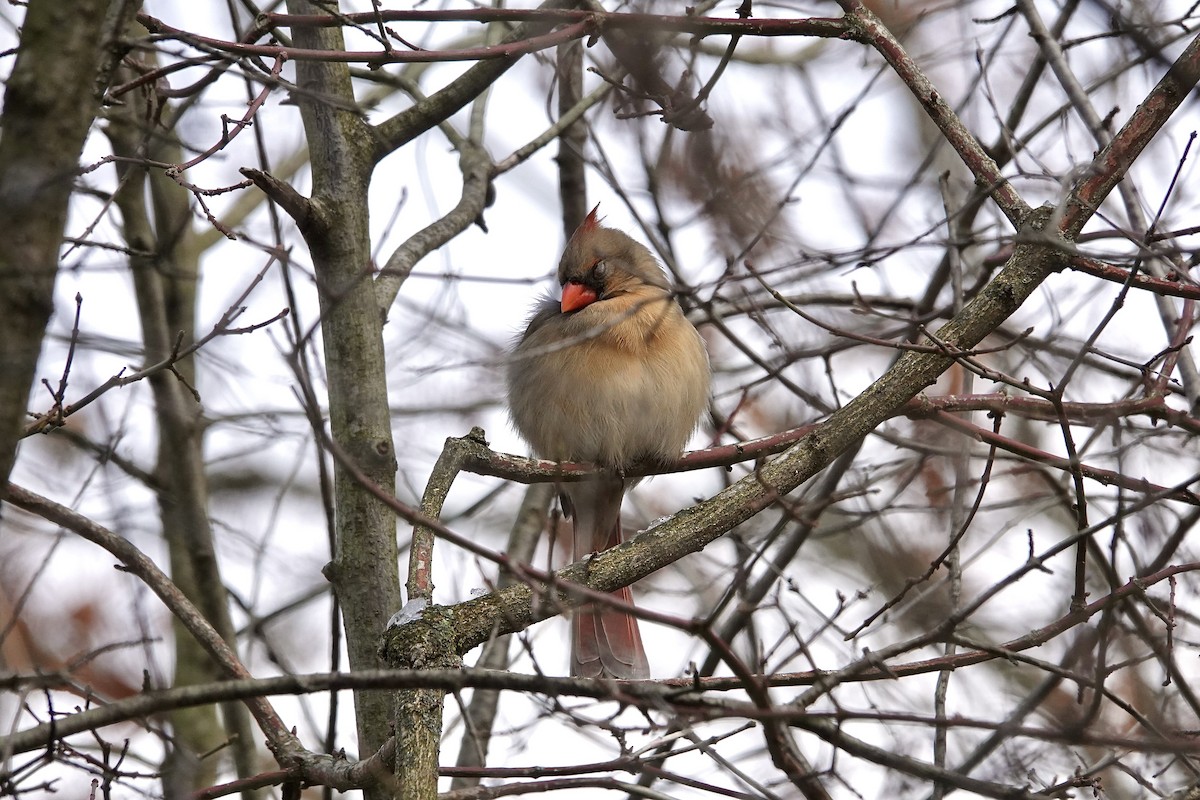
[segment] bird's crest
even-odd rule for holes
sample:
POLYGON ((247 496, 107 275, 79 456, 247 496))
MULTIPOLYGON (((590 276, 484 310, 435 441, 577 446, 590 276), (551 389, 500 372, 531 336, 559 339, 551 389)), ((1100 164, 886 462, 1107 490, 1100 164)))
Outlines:
POLYGON ((599 203, 597 203, 578 227, 572 237, 574 238, 586 233, 591 233, 599 229, 601 220, 598 216, 599 203))

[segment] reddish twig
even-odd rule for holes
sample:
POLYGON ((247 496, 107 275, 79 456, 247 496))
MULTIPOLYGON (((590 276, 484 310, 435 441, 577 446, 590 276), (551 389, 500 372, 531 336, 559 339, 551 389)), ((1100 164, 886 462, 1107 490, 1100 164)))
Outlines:
POLYGON ((176 72, 207 64, 220 58, 219 56, 208 55, 182 59, 153 69, 142 69, 140 76, 108 90, 107 98, 116 99, 133 90, 150 83, 156 83, 154 93, 164 98, 180 98, 192 96, 200 89, 210 84, 215 77, 228 70, 232 63, 226 63, 212 68, 206 76, 182 89, 171 89, 163 79, 176 72))
MULTIPOLYGON (((755 439, 688 452, 672 464, 632 468, 626 472, 627 478, 729 466, 781 453, 820 427, 820 423, 813 423, 755 439)), ((932 418, 939 413, 967 411, 990 411, 1001 414, 1010 413, 1041 421, 1051 422, 1058 420, 1053 403, 1042 399, 1015 397, 1001 392, 975 395, 917 396, 896 410, 894 416, 906 416, 913 419, 932 418)), ((595 468, 586 462, 555 462, 503 453, 480 446, 471 449, 462 468, 474 473, 524 483, 555 481, 572 482, 589 479, 595 468)), ((1123 417, 1141 415, 1166 422, 1188 432, 1200 434, 1200 420, 1167 405, 1162 397, 1150 397, 1137 400, 1099 404, 1064 402, 1062 408, 1073 424, 1104 424, 1123 417)))
POLYGON ((172 166, 167 169, 167 175, 176 180, 182 172, 204 161, 227 146, 242 130, 251 125, 255 116, 276 86, 284 64, 288 57, 287 51, 275 54, 275 62, 270 72, 271 81, 266 82, 261 91, 249 104, 247 110, 241 119, 232 122, 232 130, 230 129, 231 121, 227 116, 222 115, 223 130, 221 138, 206 150, 186 162, 172 166))
POLYGON ((356 23, 367 23, 379 18, 386 22, 436 22, 451 21, 487 23, 492 22, 539 22, 558 21, 564 23, 592 20, 601 28, 680 33, 695 36, 724 35, 751 36, 811 36, 823 38, 855 38, 855 31, 842 18, 773 18, 762 19, 604 12, 575 9, 520 9, 480 7, 457 10, 394 9, 339 15, 299 15, 268 13, 260 14, 264 29, 278 27, 333 27, 341 24, 341 19, 356 23))
POLYGON ((176 28, 142 13, 138 19, 155 34, 204 49, 244 56, 263 56, 296 60, 370 64, 459 61, 476 61, 512 57, 551 48, 565 42, 594 34, 595 24, 590 18, 572 24, 551 33, 515 42, 449 51, 422 50, 418 51, 366 51, 320 50, 270 45, 261 45, 223 40, 203 36, 176 28))
POLYGON ((1072 254, 1067 259, 1067 268, 1111 282, 1122 283, 1129 281, 1131 288, 1141 289, 1161 295, 1195 300, 1200 299, 1200 286, 1193 282, 1183 282, 1186 276, 1179 274, 1179 280, 1160 279, 1149 275, 1137 274, 1130 280, 1130 270, 1079 254, 1072 254))
POLYGON ((1145 480, 1132 478, 1120 473, 1093 467, 1049 453, 1008 437, 1000 436, 951 414, 938 411, 929 416, 933 421, 971 436, 989 444, 994 444, 1001 449, 1039 463, 1076 474, 1081 478, 1087 478, 1106 485, 1112 485, 1145 494, 1158 495, 1164 498, 1184 502, 1190 505, 1200 505, 1200 495, 1183 488, 1172 489, 1156 485, 1145 480))

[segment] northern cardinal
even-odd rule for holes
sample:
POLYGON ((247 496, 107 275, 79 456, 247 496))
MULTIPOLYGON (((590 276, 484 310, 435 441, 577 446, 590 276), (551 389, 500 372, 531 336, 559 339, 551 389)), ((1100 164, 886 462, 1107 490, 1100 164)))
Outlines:
MULTIPOLYGON (((512 421, 540 457, 558 461, 588 461, 604 468, 598 479, 564 485, 564 506, 573 519, 575 560, 621 543, 620 509, 625 488, 624 471, 638 464, 662 464, 676 460, 696 426, 708 399, 710 371, 703 341, 674 298, 665 272, 648 249, 622 232, 601 225, 594 207, 569 240, 557 268, 562 298, 547 297, 538 304, 510 359, 507 378, 512 421)), ((618 608, 586 605, 574 614, 572 633, 572 676, 644 679, 650 674, 637 620, 618 608)), ((612 593, 626 604, 633 604, 629 587, 612 593)))

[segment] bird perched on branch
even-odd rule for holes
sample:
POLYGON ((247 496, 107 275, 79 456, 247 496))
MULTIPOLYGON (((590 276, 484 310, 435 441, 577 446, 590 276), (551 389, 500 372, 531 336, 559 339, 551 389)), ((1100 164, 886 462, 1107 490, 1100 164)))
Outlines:
MULTIPOLYGON (((650 251, 621 231, 601 226, 595 207, 568 241, 558 267, 561 298, 547 297, 536 306, 525 331, 514 348, 508 371, 510 413, 515 426, 540 457, 560 461, 588 461, 604 468, 597 479, 563 485, 564 506, 573 519, 575 560, 621 543, 620 508, 626 485, 623 472, 636 465, 669 463, 678 458, 706 405, 709 388, 709 363, 702 340, 672 294, 666 274, 650 251)), ((572 676, 645 679, 650 673, 636 618, 618 607, 595 605, 581 607, 573 617, 572 676)), ((612 594, 625 604, 632 605, 632 592, 626 587, 612 594)))

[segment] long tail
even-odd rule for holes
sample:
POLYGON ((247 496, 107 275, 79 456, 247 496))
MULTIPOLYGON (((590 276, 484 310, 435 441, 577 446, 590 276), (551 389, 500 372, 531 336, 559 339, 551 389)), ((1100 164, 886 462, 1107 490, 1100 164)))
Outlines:
MULTIPOLYGON (((572 656, 571 675, 577 677, 609 677, 619 679, 644 679, 649 677, 649 668, 637 618, 615 607, 585 605, 576 610, 572 628, 572 656)), ((577 560, 621 543, 620 510, 624 489, 623 481, 616 476, 571 485, 568 490, 574 516, 574 556, 577 560)), ((633 605, 632 593, 627 586, 611 594, 624 604, 633 605)))

